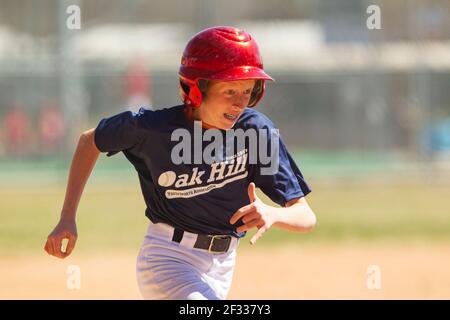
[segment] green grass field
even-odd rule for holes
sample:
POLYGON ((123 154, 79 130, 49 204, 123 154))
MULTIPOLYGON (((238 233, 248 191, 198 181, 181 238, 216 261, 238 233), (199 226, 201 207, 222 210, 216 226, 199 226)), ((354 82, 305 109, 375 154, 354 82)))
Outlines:
MULTIPOLYGON (((424 189, 418 186, 380 186, 364 187, 336 185, 332 186, 317 186, 308 198, 318 217, 318 224, 313 233, 301 235, 273 229, 266 233, 258 244, 264 245, 278 244, 287 241, 297 241, 302 242, 357 240, 362 241, 387 240, 417 240, 421 239, 431 241, 450 240, 450 220, 447 215, 450 205, 449 188, 429 187, 424 189)), ((116 185, 98 185, 88 186, 82 199, 78 214, 78 231, 80 235, 76 250, 89 251, 113 251, 119 249, 128 249, 137 250, 144 234, 148 219, 144 215, 144 204, 140 194, 138 185, 116 185)), ((35 187, 19 188, 0 188, 1 211, 0 216, 0 254, 15 254, 37 252, 42 249, 45 238, 57 221, 64 196, 64 188, 50 187, 39 188, 35 187)))
MULTIPOLYGON (((313 233, 301 235, 274 229, 270 230, 257 244, 261 245, 274 245, 290 241, 306 243, 345 241, 450 241, 450 188, 447 183, 439 185, 430 181, 375 183, 367 183, 355 176, 352 180, 341 179, 326 183, 319 179, 310 181, 313 190, 308 199, 318 218, 318 223, 313 233)), ((78 225, 79 239, 76 249, 83 252, 113 252, 117 250, 138 250, 144 234, 148 221, 144 214, 145 205, 141 195, 136 174, 129 165, 124 165, 123 158, 100 160, 89 182, 82 199, 78 213, 78 225)), ((26 171, 23 164, 16 164, 11 162, 0 169, 0 255, 41 253, 46 237, 58 219, 64 196, 68 162, 45 162, 40 166, 30 166, 26 171)), ((243 245, 247 245, 248 241, 243 241, 243 245)))

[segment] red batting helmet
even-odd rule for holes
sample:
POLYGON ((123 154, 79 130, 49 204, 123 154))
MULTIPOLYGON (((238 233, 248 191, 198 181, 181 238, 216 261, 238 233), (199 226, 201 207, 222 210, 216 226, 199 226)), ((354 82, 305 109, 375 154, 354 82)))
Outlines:
POLYGON ((274 80, 264 72, 262 60, 259 52, 258 45, 251 35, 242 30, 232 27, 213 27, 204 30, 196 34, 188 43, 183 53, 181 64, 179 71, 180 81, 180 94, 182 99, 185 104, 195 107, 200 107, 202 100, 202 94, 200 88, 199 80, 219 80, 226 81, 255 79, 256 81, 248 106, 251 107, 255 106, 262 97, 265 89, 265 80, 274 80))

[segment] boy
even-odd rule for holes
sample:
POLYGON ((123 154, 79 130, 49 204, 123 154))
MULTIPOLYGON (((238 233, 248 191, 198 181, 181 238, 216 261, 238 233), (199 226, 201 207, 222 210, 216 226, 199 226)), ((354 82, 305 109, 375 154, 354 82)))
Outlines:
POLYGON ((248 229, 259 229, 250 241, 253 245, 263 233, 273 226, 296 232, 309 232, 317 222, 315 216, 305 199, 310 190, 271 121, 262 114, 252 109, 263 96, 266 80, 273 80, 264 71, 257 44, 250 34, 232 27, 213 27, 200 32, 189 41, 182 57, 180 71, 180 93, 183 101, 182 105, 155 111, 141 109, 138 113, 126 112, 101 120, 97 127, 82 134, 73 159, 60 221, 48 238, 44 249, 50 254, 63 259, 72 252, 77 238, 75 215, 83 189, 101 151, 111 155, 122 151, 138 172, 142 191, 147 206, 146 215, 151 220, 137 260, 137 281, 143 297, 147 299, 225 299, 230 288, 234 269, 237 244, 248 229), (273 207, 263 203, 255 193, 256 186, 281 207, 273 207), (262 149, 270 151, 272 168, 267 168, 267 161, 263 162, 262 149), (69 239, 66 251, 61 252, 61 242, 64 237, 69 239), (243 133, 245 138, 237 146, 232 142, 243 133), (236 133, 230 138, 229 132, 236 133))

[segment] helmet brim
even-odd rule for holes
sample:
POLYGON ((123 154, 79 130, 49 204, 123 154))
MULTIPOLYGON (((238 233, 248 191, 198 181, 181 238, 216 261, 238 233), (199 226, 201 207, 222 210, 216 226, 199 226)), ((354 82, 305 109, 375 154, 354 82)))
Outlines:
POLYGON ((256 67, 250 66, 240 66, 238 67, 231 68, 221 72, 215 73, 209 76, 206 80, 219 80, 224 81, 245 80, 249 80, 253 79, 258 80, 267 80, 274 81, 274 79, 268 75, 261 69, 256 67))

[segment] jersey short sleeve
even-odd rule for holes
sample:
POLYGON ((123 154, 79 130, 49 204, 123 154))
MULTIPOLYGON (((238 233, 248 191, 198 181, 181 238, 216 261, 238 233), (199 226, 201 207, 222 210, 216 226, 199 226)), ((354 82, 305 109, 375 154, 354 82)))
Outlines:
MULTIPOLYGON (((254 167, 254 171, 253 178, 256 186, 262 190, 270 199, 281 206, 284 206, 288 201, 305 196, 311 191, 300 170, 290 154, 282 138, 277 131, 277 134, 269 135, 267 150, 273 151, 270 146, 272 145, 270 139, 277 139, 278 158, 274 158, 276 166, 272 173, 265 172, 259 164, 254 167)), ((274 125, 269 120, 263 125, 268 129, 274 129, 274 125)))
POLYGON ((99 123, 95 130, 95 142, 98 149, 102 152, 108 152, 108 156, 121 151, 129 149, 137 145, 143 139, 143 130, 142 119, 144 112, 149 111, 145 109, 141 108, 137 114, 131 111, 126 111, 118 114, 111 117, 102 119, 99 123))

